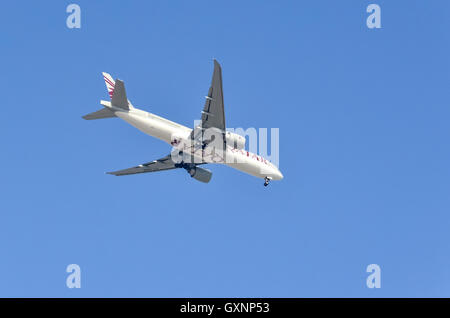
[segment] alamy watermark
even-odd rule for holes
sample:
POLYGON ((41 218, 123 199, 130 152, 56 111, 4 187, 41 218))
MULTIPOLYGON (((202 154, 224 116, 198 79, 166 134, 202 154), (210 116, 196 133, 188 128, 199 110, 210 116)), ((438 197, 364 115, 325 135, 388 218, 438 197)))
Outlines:
POLYGON ((69 288, 81 288, 81 269, 79 265, 75 264, 71 264, 67 266, 66 271, 67 273, 71 273, 67 276, 66 281, 66 286, 69 288))
POLYGON ((369 4, 366 9, 367 13, 372 13, 367 17, 366 22, 366 24, 369 29, 372 29, 377 28, 377 29, 381 28, 381 9, 379 5, 377 4, 369 4))
POLYGON ((240 128, 229 128, 225 131, 212 127, 208 128, 204 128, 195 121, 193 130, 191 134, 187 136, 172 135, 171 140, 172 147, 171 155, 172 161, 179 164, 219 163, 230 164, 243 164, 252 162, 259 163, 260 172, 263 173, 267 170, 269 173, 274 167, 279 167, 280 162, 279 149, 279 128, 270 128, 270 143, 268 135, 269 130, 266 128, 261 128, 257 129, 252 127, 246 129, 240 128), (248 147, 246 147, 247 141, 248 138, 248 147))
POLYGON ((77 4, 69 4, 66 9, 66 12, 71 14, 67 17, 66 22, 66 26, 70 29, 77 28, 77 29, 81 28, 81 9, 79 5, 77 4))
POLYGON ((367 277, 366 282, 366 286, 369 288, 381 288, 381 269, 379 265, 377 264, 371 264, 367 266, 366 271, 368 273, 372 273, 367 277))

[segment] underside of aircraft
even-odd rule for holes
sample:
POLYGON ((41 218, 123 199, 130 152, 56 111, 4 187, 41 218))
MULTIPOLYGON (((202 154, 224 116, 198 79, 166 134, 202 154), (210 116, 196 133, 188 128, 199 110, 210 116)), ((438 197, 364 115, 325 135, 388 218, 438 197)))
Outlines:
POLYGON ((103 73, 104 78, 111 101, 101 101, 102 109, 84 116, 85 120, 90 120, 119 117, 145 133, 169 143, 173 148, 171 153, 159 159, 133 167, 106 173, 118 176, 177 169, 181 168, 186 170, 190 176, 199 181, 207 183, 211 180, 212 171, 199 166, 209 163, 222 163, 247 173, 264 179, 264 186, 268 185, 270 180, 280 180, 284 178, 278 168, 260 156, 245 151, 245 137, 226 131, 222 81, 222 72, 220 64, 214 59, 214 70, 211 83, 201 115, 201 123, 192 129, 158 116, 133 107, 126 94, 124 82, 118 79, 114 80, 108 73, 103 73), (215 157, 222 160, 209 160, 205 154, 210 148, 215 157))

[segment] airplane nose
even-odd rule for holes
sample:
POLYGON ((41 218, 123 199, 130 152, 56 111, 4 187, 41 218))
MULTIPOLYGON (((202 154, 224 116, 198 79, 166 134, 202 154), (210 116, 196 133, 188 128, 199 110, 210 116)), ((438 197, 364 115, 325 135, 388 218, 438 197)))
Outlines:
POLYGON ((279 180, 282 180, 284 176, 283 175, 278 169, 278 176, 279 180))
POLYGON ((275 168, 273 172, 272 171, 273 180, 281 180, 283 179, 283 175, 279 169, 275 168))

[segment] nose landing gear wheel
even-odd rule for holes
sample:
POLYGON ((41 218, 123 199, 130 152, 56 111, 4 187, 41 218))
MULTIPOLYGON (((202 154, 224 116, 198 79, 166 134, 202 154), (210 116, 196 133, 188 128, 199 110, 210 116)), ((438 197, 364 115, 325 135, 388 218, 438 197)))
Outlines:
POLYGON ((265 176, 264 181, 265 179, 264 186, 268 186, 270 180, 267 176, 266 178, 265 176))

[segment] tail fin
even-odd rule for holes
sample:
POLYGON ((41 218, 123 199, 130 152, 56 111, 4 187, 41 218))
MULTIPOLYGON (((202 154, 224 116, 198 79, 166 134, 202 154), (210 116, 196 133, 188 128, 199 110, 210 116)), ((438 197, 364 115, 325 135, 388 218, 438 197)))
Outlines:
POLYGON ((114 91, 111 100, 111 104, 118 107, 126 110, 130 109, 126 94, 125 85, 124 87, 124 82, 118 79, 117 80, 115 84, 114 91))
POLYGON ((110 98, 112 98, 114 91, 115 86, 115 82, 109 73, 103 72, 102 74, 104 78, 105 83, 109 94, 110 98))
POLYGON ((108 92, 111 99, 111 105, 127 110, 132 109, 133 107, 130 101, 127 99, 126 92, 124 85, 124 82, 118 79, 115 82, 109 73, 102 72, 108 92))

